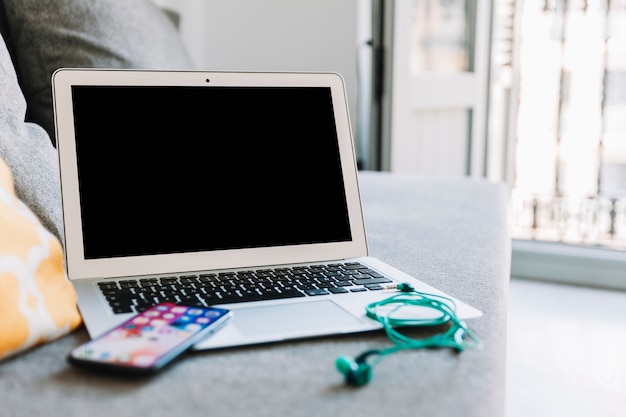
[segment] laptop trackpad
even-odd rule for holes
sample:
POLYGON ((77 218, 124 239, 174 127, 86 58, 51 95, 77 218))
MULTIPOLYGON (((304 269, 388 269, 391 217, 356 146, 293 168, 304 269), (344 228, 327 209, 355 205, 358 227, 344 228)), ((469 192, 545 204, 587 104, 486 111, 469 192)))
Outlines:
POLYGON ((254 307, 234 310, 233 324, 246 337, 270 336, 279 338, 283 335, 293 335, 313 333, 320 331, 348 328, 362 323, 361 321, 330 300, 312 302, 254 307))
MULTIPOLYGON (((354 316, 330 300, 313 301, 315 302, 269 305, 251 307, 247 306, 231 308, 234 314, 232 319, 223 329, 194 345, 194 350, 199 350, 237 346, 314 336, 355 331, 362 331, 368 328, 364 321, 354 316)), ((223 307, 229 308, 228 304, 223 307)))

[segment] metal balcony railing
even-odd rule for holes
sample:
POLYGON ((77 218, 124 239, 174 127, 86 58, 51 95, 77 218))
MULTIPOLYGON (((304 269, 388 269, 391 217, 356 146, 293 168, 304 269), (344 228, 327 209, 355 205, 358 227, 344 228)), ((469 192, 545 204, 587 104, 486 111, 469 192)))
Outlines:
POLYGON ((535 197, 529 199, 513 195, 511 201, 511 229, 513 237, 521 239, 562 242, 566 243, 592 246, 618 250, 626 250, 626 199, 589 198, 585 199, 542 197, 535 197))

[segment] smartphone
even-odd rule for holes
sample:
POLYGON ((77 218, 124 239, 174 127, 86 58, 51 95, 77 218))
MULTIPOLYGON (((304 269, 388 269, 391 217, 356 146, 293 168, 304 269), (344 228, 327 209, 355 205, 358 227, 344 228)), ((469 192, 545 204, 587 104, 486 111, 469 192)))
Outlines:
POLYGON ((196 343, 221 328, 231 318, 232 313, 225 309, 182 306, 172 303, 161 303, 139 314, 100 336, 72 350, 68 356, 69 362, 75 365, 106 370, 145 374, 161 369, 196 343))

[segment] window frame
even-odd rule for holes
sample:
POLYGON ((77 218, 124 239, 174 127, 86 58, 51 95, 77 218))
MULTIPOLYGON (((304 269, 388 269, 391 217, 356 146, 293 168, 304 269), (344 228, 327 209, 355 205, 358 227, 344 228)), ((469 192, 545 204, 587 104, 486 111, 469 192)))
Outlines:
POLYGON ((626 290, 626 252, 598 247, 591 247, 555 242, 512 239, 512 259, 511 276, 515 278, 521 278, 570 284, 622 290, 626 290))

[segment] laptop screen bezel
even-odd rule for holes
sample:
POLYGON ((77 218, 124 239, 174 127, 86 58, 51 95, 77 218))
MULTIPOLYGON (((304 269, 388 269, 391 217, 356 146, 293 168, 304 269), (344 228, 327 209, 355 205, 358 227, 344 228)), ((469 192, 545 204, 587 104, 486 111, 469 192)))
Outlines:
POLYGON ((358 184, 358 175, 344 83, 340 75, 333 73, 271 72, 226 72, 80 69, 60 69, 54 73, 52 79, 57 147, 59 158, 65 244, 66 267, 69 279, 98 278, 147 275, 266 266, 329 261, 367 256, 367 245, 358 184), (352 237, 350 241, 316 244, 304 244, 288 246, 177 253, 160 255, 127 256, 103 259, 86 259, 84 254, 72 94, 72 86, 109 86, 201 86, 301 87, 305 86, 330 88, 336 124, 341 167, 344 182, 349 223, 352 237))

